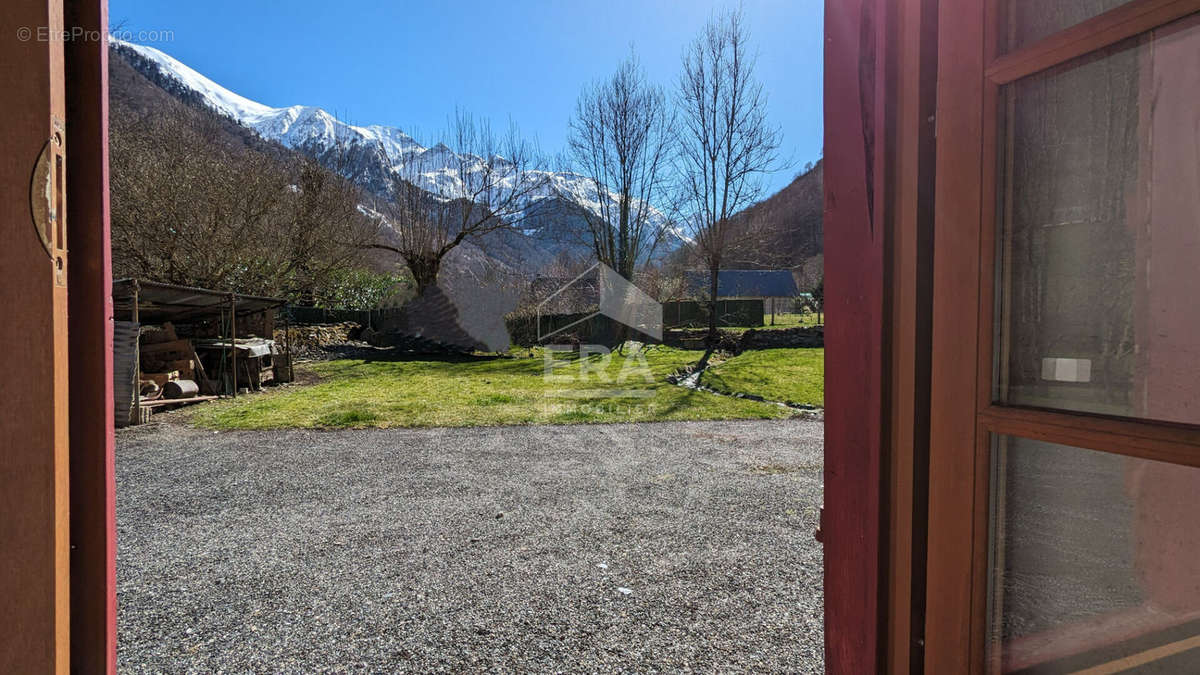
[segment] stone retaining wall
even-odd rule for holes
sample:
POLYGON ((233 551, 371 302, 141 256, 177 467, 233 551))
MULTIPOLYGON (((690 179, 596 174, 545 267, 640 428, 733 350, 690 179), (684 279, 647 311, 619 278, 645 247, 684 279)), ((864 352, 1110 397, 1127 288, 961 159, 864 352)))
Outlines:
POLYGON ((795 347, 824 347, 823 326, 814 327, 799 327, 784 329, 758 330, 753 329, 745 331, 742 335, 739 344, 743 350, 795 347))
MULTIPOLYGON (((750 329, 740 334, 726 331, 719 331, 720 337, 719 349, 735 353, 755 349, 824 347, 823 326, 815 327, 799 327, 783 329, 750 329)), ((668 330, 664 335, 664 344, 679 348, 701 350, 705 348, 706 329, 668 330)))

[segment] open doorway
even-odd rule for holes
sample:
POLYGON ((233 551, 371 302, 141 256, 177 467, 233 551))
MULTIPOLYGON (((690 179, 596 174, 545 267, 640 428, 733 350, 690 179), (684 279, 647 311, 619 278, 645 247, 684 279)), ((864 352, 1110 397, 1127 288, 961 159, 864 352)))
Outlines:
MULTIPOLYGON (((775 122, 792 87, 793 24, 820 43, 820 18, 810 10, 696 8, 686 21, 645 8, 654 41, 634 22, 613 23, 638 43, 590 66, 566 88, 559 162, 537 148, 531 132, 484 119, 538 120, 529 107, 436 108, 447 82, 428 84, 430 104, 407 94, 385 112, 334 114, 359 98, 335 98, 303 67, 274 68, 177 32, 183 23, 132 2, 109 51, 114 277, 144 280, 164 297, 138 317, 139 376, 180 387, 201 377, 221 400, 173 410, 183 399, 156 398, 134 403, 155 413, 117 435, 119 664, 135 669, 296 667, 317 669, 353 663, 376 667, 624 668, 731 667, 819 670, 822 665, 821 549, 818 541, 824 407, 819 105, 775 122), (288 344, 291 381, 245 395, 212 372, 223 364, 240 379, 242 339, 288 344), (250 329, 230 306, 228 336, 206 334, 187 290, 209 289, 240 305, 245 297, 284 299, 273 328, 250 329), (718 152, 715 133, 738 137, 749 163, 725 169, 724 192, 678 178, 704 172, 696 152, 718 152), (720 87, 733 84, 751 100, 737 125, 706 115, 708 95, 736 108, 720 87), (610 118, 624 106, 646 138, 636 139, 610 118), (183 341, 195 357, 145 359, 183 341), (624 171, 606 152, 638 145, 624 171), (230 356, 205 360, 204 339, 230 356), (699 126, 686 149, 689 114, 699 126)), ((482 2, 456 34, 508 32, 553 45, 557 33, 516 9, 502 17, 482 2)), ((373 73, 359 97, 400 75, 347 57, 338 68, 373 73)), ((426 8, 425 24, 389 16, 398 29, 464 21, 464 12, 426 8)), ((510 63, 493 78, 554 101, 546 82, 527 84, 510 63)), ((482 61, 434 64, 455 84, 482 61)), ((805 66, 817 91, 820 51, 805 66)), ((294 50, 295 39, 279 35, 272 52, 294 50)), ((411 55, 428 36, 424 30, 401 50, 411 55)), ((463 37, 464 51, 489 44, 463 37)))

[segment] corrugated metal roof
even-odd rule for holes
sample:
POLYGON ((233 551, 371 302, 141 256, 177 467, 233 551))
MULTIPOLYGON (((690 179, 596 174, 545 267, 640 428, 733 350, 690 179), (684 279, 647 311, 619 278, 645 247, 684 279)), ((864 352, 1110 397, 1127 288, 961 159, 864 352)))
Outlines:
MULTIPOLYGON (((221 291, 132 279, 124 279, 113 282, 113 293, 114 307, 119 316, 129 316, 133 306, 134 289, 137 289, 139 321, 153 324, 168 321, 180 322, 192 319, 218 316, 228 311, 230 292, 221 291)), ((286 304, 282 299, 240 294, 234 294, 236 298, 237 314, 241 316, 254 314, 286 304)))
MULTIPOLYGON (((718 274, 718 298, 745 298, 794 297, 799 294, 791 270, 721 270, 718 274)), ((686 276, 687 286, 690 295, 699 298, 707 297, 711 274, 707 272, 688 272, 686 276)))

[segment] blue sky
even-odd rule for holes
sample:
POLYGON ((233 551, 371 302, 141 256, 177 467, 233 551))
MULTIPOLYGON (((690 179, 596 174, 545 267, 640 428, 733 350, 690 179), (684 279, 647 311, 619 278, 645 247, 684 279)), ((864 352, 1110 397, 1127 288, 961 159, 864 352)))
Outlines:
MULTIPOLYGON (((129 31, 172 31, 172 39, 152 44, 241 95, 273 106, 316 105, 351 123, 396 125, 428 144, 457 107, 502 123, 511 117, 526 136, 535 137, 545 153, 563 150, 574 105, 583 84, 611 73, 633 45, 651 80, 673 86, 678 75, 681 52, 713 12, 731 4, 712 0, 420 0, 389 2, 294 0, 284 3, 261 0, 110 0, 111 23, 129 31)), ((782 156, 795 164, 766 180, 772 191, 786 185, 805 162, 817 160, 821 152, 822 0, 745 0, 742 4, 759 57, 758 75, 769 95, 771 121, 783 130, 782 156)))

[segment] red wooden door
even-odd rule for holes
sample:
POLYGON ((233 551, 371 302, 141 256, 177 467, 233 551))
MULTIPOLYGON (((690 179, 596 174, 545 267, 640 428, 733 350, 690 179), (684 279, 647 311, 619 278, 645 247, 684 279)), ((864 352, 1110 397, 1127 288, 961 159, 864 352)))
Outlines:
POLYGON ((69 579, 67 353, 67 281, 66 162, 69 150, 66 135, 66 108, 63 83, 62 3, 43 0, 6 3, 0 13, 0 85, 4 90, 0 130, 0 184, 5 192, 0 202, 0 304, 7 312, 0 329, 4 384, 0 415, 0 611, 6 635, 0 643, 0 672, 66 672, 69 665, 69 579))

